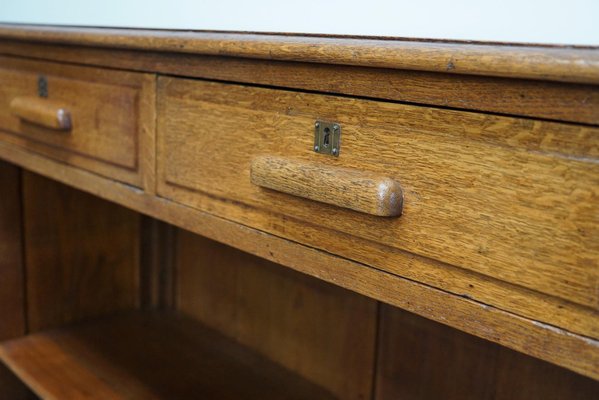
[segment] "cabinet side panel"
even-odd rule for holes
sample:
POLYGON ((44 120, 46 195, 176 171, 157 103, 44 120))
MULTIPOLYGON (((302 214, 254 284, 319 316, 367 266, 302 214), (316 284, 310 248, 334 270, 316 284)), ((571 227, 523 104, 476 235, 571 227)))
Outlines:
POLYGON ((20 182, 20 171, 18 167, 0 161, 0 340, 7 339, 23 335, 25 330, 23 266, 22 254, 23 250, 22 245, 20 182))
POLYGON ((35 400, 39 398, 33 394, 7 367, 0 363, 0 398, 10 400, 35 400))
POLYGON ((390 306, 382 305, 379 334, 378 364, 376 382, 376 400, 405 399, 486 399, 490 400, 561 399, 593 399, 599 391, 599 382, 543 361, 475 337, 446 326, 390 306))
POLYGON ((139 302, 139 214, 32 173, 23 172, 23 187, 25 231, 28 321, 29 330, 33 332, 62 325, 74 321, 137 307, 139 302))
POLYGON ((243 344, 251 347, 285 367, 324 387, 341 399, 369 399, 371 394, 375 349, 376 301, 287 269, 281 266, 184 231, 178 231, 176 260, 177 270, 177 300, 179 309, 243 344))

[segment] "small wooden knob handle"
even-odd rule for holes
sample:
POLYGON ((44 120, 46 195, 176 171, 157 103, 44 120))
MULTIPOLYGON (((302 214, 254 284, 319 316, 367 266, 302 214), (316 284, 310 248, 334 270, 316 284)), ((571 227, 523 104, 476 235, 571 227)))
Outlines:
POLYGON ((18 117, 29 122, 48 128, 58 130, 69 130, 71 127, 71 116, 69 111, 61 103, 44 98, 32 96, 21 96, 13 99, 10 104, 10 109, 13 114, 18 117))
POLYGON ((388 217, 401 215, 403 202, 403 193, 399 183, 391 178, 372 173, 314 163, 270 156, 259 156, 252 161, 250 175, 252 183, 262 187, 304 198, 338 206, 377 216, 384 216, 388 217))

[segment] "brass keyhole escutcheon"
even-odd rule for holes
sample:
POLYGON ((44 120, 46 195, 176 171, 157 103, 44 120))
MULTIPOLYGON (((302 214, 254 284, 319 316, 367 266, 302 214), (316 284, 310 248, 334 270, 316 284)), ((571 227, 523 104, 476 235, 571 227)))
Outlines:
POLYGON ((341 128, 340 124, 334 122, 316 121, 315 124, 314 151, 321 154, 329 154, 337 157, 340 153, 340 144, 341 128))

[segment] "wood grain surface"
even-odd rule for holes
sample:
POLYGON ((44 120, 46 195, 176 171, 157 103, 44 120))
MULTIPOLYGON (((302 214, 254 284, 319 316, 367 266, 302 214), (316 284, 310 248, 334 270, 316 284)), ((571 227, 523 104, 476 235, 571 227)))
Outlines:
POLYGON ((34 174, 24 172, 23 178, 25 261, 26 269, 27 320, 30 333, 79 320, 137 307, 139 300, 139 214, 34 174))
POLYGON ((0 125, 2 129, 14 134, 0 133, 0 138, 5 141, 12 142, 80 167, 139 186, 143 186, 143 174, 151 174, 140 148, 142 144, 147 145, 153 142, 153 90, 154 78, 150 75, 84 67, 65 66, 53 63, 44 63, 12 58, 0 57, 0 125), (59 121, 56 117, 57 109, 65 109, 71 113, 70 124, 72 129, 67 133, 57 131, 59 121), (48 100, 37 98, 39 76, 44 76, 48 83, 48 100), (152 131, 149 139, 146 130, 152 131), (31 98, 37 99, 36 104, 32 103, 31 98), (28 99, 25 104, 23 100, 25 95, 28 99))
POLYGON ((484 287, 484 291, 476 292, 478 297, 494 299, 497 305, 493 306, 480 300, 443 289, 439 289, 353 261, 244 226, 196 209, 162 199, 134 188, 46 158, 40 155, 0 142, 0 157, 35 172, 79 188, 94 195, 126 206, 142 213, 301 272, 442 323, 502 345, 567 368, 595 379, 599 379, 599 341, 576 333, 578 329, 593 331, 596 321, 595 313, 556 299, 472 275, 463 275, 461 270, 438 264, 429 259, 403 254, 402 263, 414 270, 436 270, 440 283, 449 275, 463 277, 455 281, 457 288, 484 287), (530 317, 534 314, 540 316, 551 315, 556 324, 548 324, 530 317))
POLYGON ((21 192, 21 172, 19 168, 13 165, 0 161, 0 340, 21 336, 26 333, 25 310, 25 301, 24 264, 23 255, 24 247, 22 233, 21 192))
POLYGON ((321 164, 298 161, 287 158, 267 156, 259 156, 252 160, 250 168, 250 179, 253 184, 269 189, 299 197, 329 204, 376 216, 389 217, 397 217, 401 215, 403 196, 400 184, 396 181, 386 176, 366 173, 359 170, 326 166, 321 164))
POLYGON ((499 294, 490 287, 487 277, 587 306, 593 318, 573 318, 567 327, 598 338, 597 304, 599 215, 593 199, 599 195, 599 169, 596 162, 598 130, 593 128, 327 96, 160 77, 158 88, 158 193, 164 197, 228 219, 456 293, 520 312, 559 326, 557 313, 531 312, 532 295, 499 294), (303 162, 321 163, 324 168, 349 168, 387 176, 401 183, 404 193, 404 205, 402 218, 382 219, 265 190, 249 183, 251 159, 262 156, 291 157, 303 162), (313 124, 319 118, 343 125, 341 157, 327 157, 313 152, 313 124), (405 260, 415 258, 404 251, 441 261, 445 266, 412 268, 405 260), (455 270, 466 270, 480 277, 459 275, 455 270))
POLYGON ((291 370, 327 389, 339 399, 355 400, 369 398, 372 388, 374 366, 376 325, 376 301, 287 269, 281 266, 179 229, 177 244, 177 299, 178 309, 291 370))
POLYGON ((131 29, 64 27, 0 24, 0 37, 35 42, 46 42, 103 47, 227 56, 349 65, 363 65, 377 67, 494 76, 526 78, 599 84, 599 51, 594 48, 584 48, 532 46, 415 41, 392 39, 368 39, 289 35, 205 32, 131 29))
POLYGON ((476 338, 454 329, 422 318, 402 310, 385 305, 381 309, 379 332, 378 364, 375 400, 411 399, 426 400, 440 399, 453 400, 517 400, 540 399, 554 400, 569 399, 589 400, 595 398, 599 392, 599 382, 484 340, 476 338))
POLYGON ((331 394, 232 341, 192 320, 176 316, 147 314, 127 314, 95 322, 32 335, 0 344, 0 358, 5 363, 42 398, 48 400, 74 400, 83 399, 114 400, 189 399, 193 398, 230 400, 237 399, 334 399, 331 394))
MULTIPOLYGON (((129 308, 180 308, 257 352, 249 351, 188 322, 133 316, 86 328, 39 335, 29 346, 23 377, 45 394, 82 397, 93 386, 102 398, 169 396, 176 392, 238 398, 211 373, 200 389, 179 376, 181 360, 163 352, 182 353, 180 345, 201 349, 220 342, 225 353, 182 361, 193 370, 206 371, 206 362, 219 365, 257 399, 267 392, 280 399, 280 383, 295 388, 298 398, 365 398, 372 393, 380 398, 595 398, 597 382, 510 350, 514 349, 599 380, 599 294, 597 190, 599 186, 597 127, 599 120, 599 49, 424 42, 396 40, 223 33, 64 28, 0 25, 0 54, 135 70, 146 74, 0 57, 0 99, 20 82, 34 83, 40 73, 50 77, 51 86, 76 95, 77 103, 109 102, 115 95, 129 98, 129 107, 117 107, 116 131, 70 143, 22 120, 16 128, 0 114, 0 158, 146 214, 269 260, 264 261, 181 231, 176 254, 171 254, 173 235, 157 225, 140 238, 138 215, 27 173, 23 183, 27 274, 32 271, 26 301, 32 305, 28 321, 33 331, 129 308), (251 186, 250 165, 255 158, 292 160, 303 165, 322 165, 337 171, 358 170, 400 182, 407 196, 404 216, 391 222, 251 186), (337 159, 312 153, 312 123, 318 119, 337 121, 343 124, 343 154, 337 159), (374 323, 374 301, 278 268, 280 264, 499 344, 485 342, 388 306, 382 306, 378 355, 374 358, 374 323), (154 72, 321 92, 316 94, 163 78, 156 98, 154 72), (372 101, 373 98, 546 119, 538 120, 372 101), (325 392, 275 365, 271 361, 326 387, 325 392), (156 99, 160 108, 157 159, 154 130, 156 99), (139 271, 140 247, 148 254, 149 268, 139 271), (255 365, 280 380, 274 383, 252 369, 255 365), (174 366, 157 378, 153 364, 174 366), (356 100, 322 92, 364 97, 356 100), (546 121, 583 122, 586 126, 546 121), (55 364, 40 362, 48 354, 55 364), (163 247, 147 252, 168 237, 163 247)), ((109 118, 96 114, 85 130, 92 133, 109 118)), ((16 234, 0 224, 0 236, 16 234)), ((7 187, 15 187, 10 167, 7 187)), ((16 209, 13 195, 3 200, 16 209)), ((18 318, 7 323, 18 327, 18 318)))
POLYGON ((183 76, 283 87, 330 93, 341 94, 463 109, 599 125, 599 93, 597 86, 533 80, 499 78, 494 77, 393 69, 335 65, 186 54, 165 53, 52 44, 48 43, 39 44, 0 39, 0 53, 4 54, 74 63, 82 63, 106 67, 183 76))

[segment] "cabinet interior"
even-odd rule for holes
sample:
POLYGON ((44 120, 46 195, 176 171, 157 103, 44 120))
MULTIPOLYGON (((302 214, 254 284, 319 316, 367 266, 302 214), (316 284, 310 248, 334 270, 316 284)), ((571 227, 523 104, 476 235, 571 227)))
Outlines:
POLYGON ((0 357, 5 365, 0 368, 0 383, 14 399, 36 398, 27 387, 41 397, 58 398, 80 391, 102 398, 231 398, 448 399, 558 399, 591 398, 599 389, 599 382, 432 321, 167 224, 0 161, 0 235, 4 259, 0 261, 0 310, 5 317, 0 322, 0 357))

